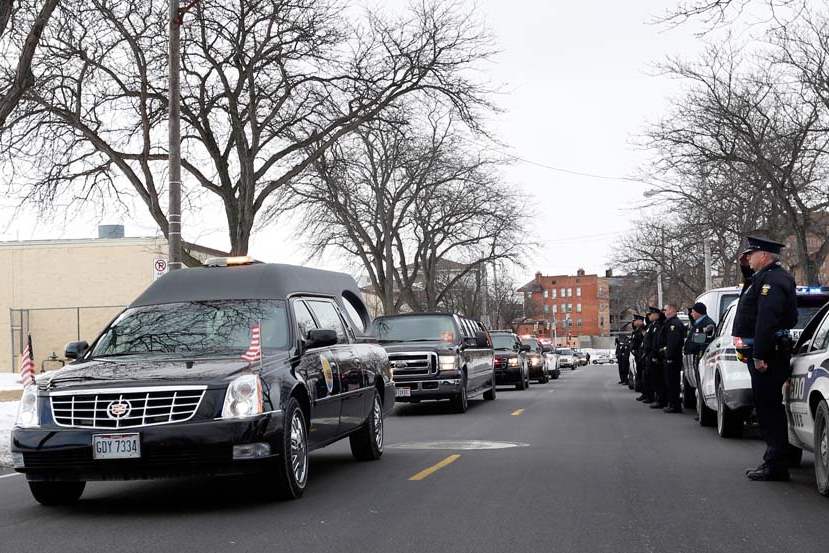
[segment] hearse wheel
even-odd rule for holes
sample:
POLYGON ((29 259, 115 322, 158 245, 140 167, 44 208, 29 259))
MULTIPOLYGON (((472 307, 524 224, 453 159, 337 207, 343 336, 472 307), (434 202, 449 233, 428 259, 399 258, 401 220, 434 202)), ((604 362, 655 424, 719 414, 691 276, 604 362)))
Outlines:
POLYGON ((295 499, 301 497, 307 484, 308 474, 308 461, 307 428, 305 417, 296 398, 292 396, 286 406, 283 425, 283 448, 276 460, 273 472, 269 474, 271 481, 270 483, 276 496, 285 499, 295 499))
POLYGON ((364 426, 352 433, 349 437, 350 447, 353 455, 357 460, 364 461, 378 460, 383 455, 384 431, 384 425, 382 405, 379 396, 375 390, 373 397, 372 409, 364 426))
POLYGON ((27 483, 35 500, 41 504, 47 506, 55 506, 72 504, 78 501, 84 491, 86 482, 84 481, 60 481, 56 482, 48 481, 31 481, 27 483))

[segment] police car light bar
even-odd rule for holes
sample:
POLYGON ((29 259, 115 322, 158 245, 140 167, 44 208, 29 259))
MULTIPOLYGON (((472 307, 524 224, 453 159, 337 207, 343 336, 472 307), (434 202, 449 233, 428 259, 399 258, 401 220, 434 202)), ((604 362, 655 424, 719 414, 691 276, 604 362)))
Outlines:
POLYGON ((806 286, 797 286, 797 292, 803 294, 829 294, 829 287, 825 286, 812 287, 806 286))
POLYGON ((255 263, 255 260, 249 256, 235 256, 233 257, 222 257, 208 258, 204 263, 205 266, 210 267, 224 267, 246 265, 255 263))

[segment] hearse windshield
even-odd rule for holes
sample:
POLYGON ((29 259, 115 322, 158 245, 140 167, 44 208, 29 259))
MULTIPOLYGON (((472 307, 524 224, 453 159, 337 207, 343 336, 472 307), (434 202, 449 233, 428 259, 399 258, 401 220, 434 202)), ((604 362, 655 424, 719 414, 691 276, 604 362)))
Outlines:
POLYGON ((492 335, 493 349, 498 350, 515 350, 515 339, 513 335, 507 334, 500 334, 494 333, 492 335))
POLYGON ((198 302, 176 303, 137 307, 126 310, 110 326, 94 347, 91 357, 100 357, 130 355, 240 355, 250 348, 255 326, 259 328, 262 349, 287 349, 289 343, 288 326, 284 301, 272 300, 223 300, 198 302))
POLYGON ((439 341, 454 343, 456 339, 456 330, 452 318, 448 316, 414 316, 409 315, 397 317, 381 317, 373 321, 370 334, 375 337, 381 342, 439 341))

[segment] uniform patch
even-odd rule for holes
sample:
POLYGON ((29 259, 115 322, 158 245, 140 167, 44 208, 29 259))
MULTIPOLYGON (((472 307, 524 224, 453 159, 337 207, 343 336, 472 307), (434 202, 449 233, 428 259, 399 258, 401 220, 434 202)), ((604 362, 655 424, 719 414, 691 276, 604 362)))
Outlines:
POLYGON ((671 325, 670 328, 671 331, 674 331, 675 329, 675 325, 671 325))
POLYGON ((771 290, 771 285, 769 284, 764 284, 761 288, 761 295, 766 296, 768 295, 770 288, 771 290))
POLYGON ((320 355, 320 359, 322 367, 322 370, 328 392, 332 394, 334 381, 333 377, 333 373, 330 362, 327 355, 320 355))

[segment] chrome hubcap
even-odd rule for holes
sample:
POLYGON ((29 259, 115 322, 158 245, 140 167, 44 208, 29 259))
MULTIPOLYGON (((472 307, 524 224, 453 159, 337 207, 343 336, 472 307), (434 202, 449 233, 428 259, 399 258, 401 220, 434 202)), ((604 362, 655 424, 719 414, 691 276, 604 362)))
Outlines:
POLYGON ((717 417, 718 429, 722 431, 724 417, 723 412, 724 409, 722 399, 722 393, 719 388, 717 391, 717 417))
POLYGON ((826 467, 829 462, 829 437, 827 434, 827 426, 824 420, 823 426, 821 430, 820 453, 822 464, 826 467))
POLYGON ((301 413, 297 410, 292 417, 290 429, 290 457, 292 470, 296 481, 299 485, 304 485, 307 475, 307 449, 304 426, 301 413))
POLYGON ((375 440, 378 450, 382 451, 383 445, 384 435, 382 411, 379 399, 375 398, 373 412, 373 417, 375 432, 375 440))

